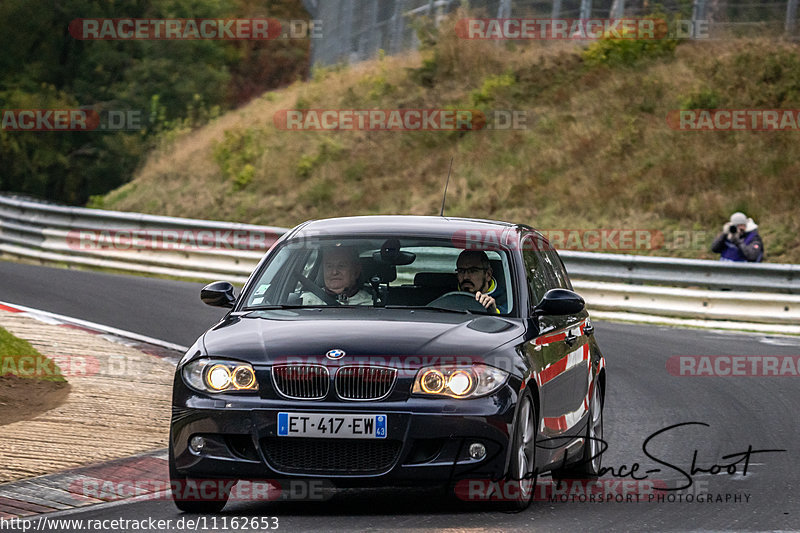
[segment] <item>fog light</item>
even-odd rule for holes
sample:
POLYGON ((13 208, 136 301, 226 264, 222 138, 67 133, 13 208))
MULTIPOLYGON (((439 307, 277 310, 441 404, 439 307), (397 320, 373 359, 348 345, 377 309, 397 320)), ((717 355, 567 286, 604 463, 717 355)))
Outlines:
POLYGON ((472 443, 469 447, 469 454, 472 459, 479 460, 483 459, 486 455, 486 450, 485 446, 481 443, 472 443))
POLYGON ((205 445, 205 439, 200 436, 193 436, 189 444, 192 451, 196 453, 201 453, 205 445))

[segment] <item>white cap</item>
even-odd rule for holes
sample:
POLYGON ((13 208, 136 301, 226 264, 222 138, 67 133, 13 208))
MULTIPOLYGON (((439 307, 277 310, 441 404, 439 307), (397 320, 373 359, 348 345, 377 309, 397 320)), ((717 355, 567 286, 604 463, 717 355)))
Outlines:
POLYGON ((747 224, 747 218, 745 214, 741 212, 736 212, 731 215, 730 220, 730 224, 735 226, 747 224))

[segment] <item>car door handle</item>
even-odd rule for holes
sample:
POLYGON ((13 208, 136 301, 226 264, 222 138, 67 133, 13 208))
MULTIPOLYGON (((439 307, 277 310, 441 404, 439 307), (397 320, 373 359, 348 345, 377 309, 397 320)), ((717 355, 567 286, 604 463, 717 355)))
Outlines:
POLYGON ((577 342, 578 339, 579 338, 570 332, 565 337, 565 341, 567 345, 571 347, 572 346, 577 342))

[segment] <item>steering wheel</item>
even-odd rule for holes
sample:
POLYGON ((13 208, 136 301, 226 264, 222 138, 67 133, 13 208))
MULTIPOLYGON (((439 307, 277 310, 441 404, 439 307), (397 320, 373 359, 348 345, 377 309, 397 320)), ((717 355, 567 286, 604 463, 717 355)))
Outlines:
POLYGON ((462 291, 451 291, 437 298, 428 304, 427 307, 434 307, 457 311, 467 311, 488 313, 487 309, 476 300, 474 294, 462 291))
POLYGON ((294 273, 298 280, 304 288, 319 298, 328 305, 336 306, 340 306, 340 302, 331 296, 315 283, 308 278, 301 272, 295 269, 294 273))

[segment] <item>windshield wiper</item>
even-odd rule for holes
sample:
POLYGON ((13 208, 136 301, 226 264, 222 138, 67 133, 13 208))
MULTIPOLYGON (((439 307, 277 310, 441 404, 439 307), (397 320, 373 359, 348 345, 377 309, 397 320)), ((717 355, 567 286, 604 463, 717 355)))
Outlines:
POLYGON ((326 308, 330 309, 333 308, 353 308, 362 307, 366 308, 372 306, 340 305, 335 306, 323 304, 304 305, 302 304, 264 304, 266 305, 249 306, 242 309, 245 312, 252 311, 269 310, 292 309, 303 309, 326 308))
POLYGON ((392 305, 388 305, 384 308, 391 309, 399 309, 422 310, 429 310, 443 312, 447 312, 461 314, 473 314, 473 312, 469 310, 456 310, 447 308, 431 306, 414 306, 392 305))

